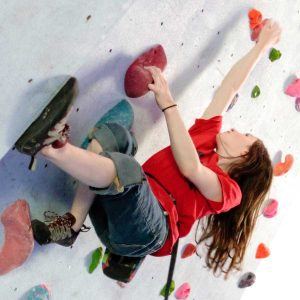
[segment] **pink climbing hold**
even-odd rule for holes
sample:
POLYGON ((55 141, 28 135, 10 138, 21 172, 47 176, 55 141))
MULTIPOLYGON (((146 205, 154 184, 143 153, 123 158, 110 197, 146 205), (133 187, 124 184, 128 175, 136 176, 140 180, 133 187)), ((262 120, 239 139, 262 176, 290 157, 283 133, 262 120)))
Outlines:
POLYGON ((191 288, 190 287, 189 283, 185 283, 181 285, 177 290, 175 294, 176 299, 187 299, 188 295, 189 296, 191 288))
POLYGON ((300 79, 296 79, 290 84, 289 84, 285 91, 286 94, 292 97, 296 97, 296 98, 300 97, 300 79))
POLYGON ((300 98, 297 98, 295 102, 295 108, 297 112, 300 112, 300 98))
POLYGON ((161 45, 157 45, 141 55, 130 65, 125 75, 124 86, 126 95, 129 97, 134 98, 140 97, 144 95, 149 92, 148 85, 153 82, 153 78, 149 70, 144 69, 144 66, 155 66, 159 68, 163 71, 167 64, 167 59, 163 48, 161 45))
POLYGON ((0 250, 0 275, 5 274, 23 264, 32 252, 34 245, 33 235, 31 227, 29 204, 24 200, 18 200, 6 208, 3 212, 1 216, 1 221, 4 226, 4 231, 5 239, 1 249, 0 250))
POLYGON ((270 201, 264 209, 263 211, 263 215, 268 218, 270 218, 274 217, 277 213, 278 205, 278 201, 274 199, 270 199, 270 201))

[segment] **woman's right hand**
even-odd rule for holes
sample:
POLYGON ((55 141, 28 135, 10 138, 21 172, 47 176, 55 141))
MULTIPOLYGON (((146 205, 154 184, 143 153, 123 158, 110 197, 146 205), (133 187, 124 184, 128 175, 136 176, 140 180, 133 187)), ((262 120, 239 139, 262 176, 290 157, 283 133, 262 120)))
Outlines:
POLYGON ((268 19, 262 29, 259 35, 258 40, 258 44, 259 44, 265 48, 271 47, 275 44, 279 42, 281 34, 281 29, 278 23, 271 19, 268 19))
POLYGON ((170 92, 168 84, 166 79, 162 73, 160 69, 154 66, 150 66, 146 67, 147 66, 143 67, 150 72, 152 76, 153 80, 153 83, 148 85, 149 90, 154 92, 157 104, 161 110, 175 103, 170 92))

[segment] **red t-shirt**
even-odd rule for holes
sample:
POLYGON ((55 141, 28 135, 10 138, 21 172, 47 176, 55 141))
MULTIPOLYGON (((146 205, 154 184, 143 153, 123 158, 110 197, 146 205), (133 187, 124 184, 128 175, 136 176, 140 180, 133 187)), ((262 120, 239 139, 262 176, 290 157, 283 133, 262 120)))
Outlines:
POLYGON ((222 124, 222 116, 216 116, 208 120, 202 119, 196 119, 194 125, 189 129, 189 133, 198 152, 201 152, 200 159, 201 163, 212 170, 216 173, 221 184, 222 190, 222 202, 216 202, 205 198, 197 188, 185 177, 181 173, 177 165, 172 153, 170 145, 156 153, 145 162, 142 167, 146 175, 152 191, 162 207, 168 214, 167 218, 169 226, 169 233, 166 241, 163 247, 151 255, 158 256, 162 256, 171 254, 173 246, 178 238, 186 236, 190 231, 195 221, 200 218, 210 214, 215 214, 227 211, 240 203, 242 196, 241 191, 237 183, 228 176, 222 169, 217 166, 218 156, 214 151, 216 147, 216 136, 220 131, 222 124), (176 200, 176 206, 173 200, 172 199, 176 200))

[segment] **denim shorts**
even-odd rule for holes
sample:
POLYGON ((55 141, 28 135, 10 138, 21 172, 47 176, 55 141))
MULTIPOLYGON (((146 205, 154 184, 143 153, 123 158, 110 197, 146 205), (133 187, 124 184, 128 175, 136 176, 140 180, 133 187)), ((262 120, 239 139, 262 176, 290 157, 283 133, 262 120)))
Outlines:
POLYGON ((112 184, 105 188, 99 188, 89 187, 97 194, 89 213, 93 225, 98 236, 103 244, 112 252, 119 255, 133 257, 143 257, 159 250, 164 244, 169 233, 166 215, 152 191, 145 175, 139 163, 131 156, 118 152, 112 152, 106 151, 99 154, 111 159, 114 163, 117 171, 117 176, 112 184))

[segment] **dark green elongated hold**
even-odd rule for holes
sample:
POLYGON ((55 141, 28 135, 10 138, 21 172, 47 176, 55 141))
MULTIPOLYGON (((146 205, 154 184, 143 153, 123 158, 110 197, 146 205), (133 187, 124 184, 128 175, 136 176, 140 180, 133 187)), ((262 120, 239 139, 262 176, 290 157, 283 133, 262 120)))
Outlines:
POLYGON ((269 55, 269 58, 271 61, 272 62, 276 60, 280 59, 281 55, 281 52, 278 50, 274 48, 273 47, 269 55))
POLYGON ((260 94, 260 88, 256 85, 253 89, 251 95, 252 98, 255 98, 259 96, 260 94))
MULTIPOLYGON (((173 279, 171 282, 169 293, 169 295, 173 292, 175 288, 175 283, 173 279)), ((165 297, 166 295, 166 283, 165 285, 162 290, 161 289, 160 295, 165 297)))
POLYGON ((103 250, 102 247, 97 248, 95 251, 94 251, 92 255, 92 259, 89 267, 89 273, 92 273, 96 268, 99 264, 101 259, 103 250))

